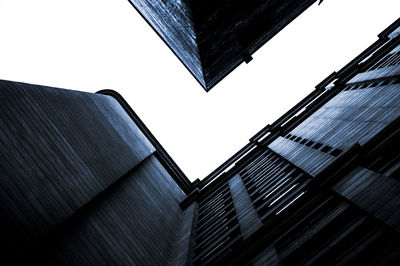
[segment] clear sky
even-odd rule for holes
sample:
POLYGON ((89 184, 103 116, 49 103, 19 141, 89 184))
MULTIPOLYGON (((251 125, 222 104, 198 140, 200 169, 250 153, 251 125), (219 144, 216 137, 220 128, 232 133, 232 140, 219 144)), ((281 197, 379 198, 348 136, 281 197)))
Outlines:
POLYGON ((243 64, 209 92, 205 92, 180 62, 126 0, 0 0, 0 79, 4 79, 92 92, 104 89, 114 89, 123 96, 190 179, 203 178, 247 143, 248 139, 267 124, 271 123, 310 92, 328 75, 342 67, 376 40, 379 33, 400 16, 400 0, 325 0, 320 6, 314 5, 305 12, 253 55, 254 59, 249 65, 243 64))

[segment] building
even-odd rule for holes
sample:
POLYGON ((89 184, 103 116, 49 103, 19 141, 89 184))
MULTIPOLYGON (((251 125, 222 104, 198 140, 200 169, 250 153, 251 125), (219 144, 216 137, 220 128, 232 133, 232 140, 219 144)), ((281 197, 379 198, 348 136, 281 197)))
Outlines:
POLYGON ((195 1, 186 0, 182 1, 172 0, 173 1, 157 0, 146 1, 142 0, 129 0, 133 6, 165 42, 207 92, 244 61, 247 63, 252 59, 251 55, 315 2, 316 0, 301 1, 297 0, 283 1, 256 1, 252 0, 242 1, 238 0, 222 1, 209 0, 195 1))
POLYGON ((400 255, 400 95, 400 18, 380 34, 378 40, 341 70, 333 73, 318 85, 314 91, 272 124, 268 125, 250 139, 249 143, 203 180, 189 181, 124 100, 114 91, 104 91, 94 94, 0 80, 0 125, 1 169, 0 198, 2 249, 3 259, 18 263, 101 265, 105 264, 170 265, 288 265, 311 264, 360 265, 369 264, 390 265, 398 263, 400 255))

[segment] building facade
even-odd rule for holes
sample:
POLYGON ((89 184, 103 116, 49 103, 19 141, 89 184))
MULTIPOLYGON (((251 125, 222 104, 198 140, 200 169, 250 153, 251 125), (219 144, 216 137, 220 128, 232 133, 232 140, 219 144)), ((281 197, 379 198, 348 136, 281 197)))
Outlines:
POLYGON ((251 55, 314 3, 317 0, 288 0, 284 2, 276 0, 249 0, 245 1, 237 0, 204 0, 200 1, 184 0, 129 0, 132 5, 142 16, 187 68, 207 92, 243 62, 248 63, 252 59, 251 55))
POLYGON ((398 263, 400 254, 400 18, 379 35, 379 40, 339 71, 333 73, 317 86, 315 90, 275 122, 267 126, 250 139, 249 143, 203 180, 190 182, 121 96, 111 90, 93 94, 1 80, 0 182, 0 197, 2 248, 2 257, 14 263, 36 263, 58 265, 288 265, 310 264, 359 265, 369 264, 390 265, 398 263))

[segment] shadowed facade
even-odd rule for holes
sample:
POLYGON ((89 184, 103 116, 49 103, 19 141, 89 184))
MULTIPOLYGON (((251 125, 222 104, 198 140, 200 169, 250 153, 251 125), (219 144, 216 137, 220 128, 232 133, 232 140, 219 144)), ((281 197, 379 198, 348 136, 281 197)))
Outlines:
POLYGON ((400 79, 400 18, 379 35, 379 39, 340 71, 333 73, 319 84, 314 91, 272 124, 268 125, 252 137, 249 143, 204 179, 190 182, 121 96, 116 92, 108 90, 94 94, 0 80, 0 212, 1 256, 11 264, 88 265, 319 265, 395 265, 400 259, 400 79))
POLYGON ((316 1, 312 0, 303 1, 297 0, 282 1, 274 0, 250 0, 246 1, 234 0, 173 0, 169 1, 161 0, 129 0, 135 8, 152 27, 194 76, 207 92, 243 62, 251 61, 251 55, 316 1))

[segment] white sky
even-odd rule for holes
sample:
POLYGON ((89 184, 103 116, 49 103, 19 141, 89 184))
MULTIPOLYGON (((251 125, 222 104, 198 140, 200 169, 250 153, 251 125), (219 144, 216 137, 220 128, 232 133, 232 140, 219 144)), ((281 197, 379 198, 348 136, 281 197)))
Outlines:
POLYGON ((190 179, 203 178, 247 143, 249 138, 266 125, 271 123, 315 88, 326 76, 342 67, 376 40, 379 33, 397 19, 400 14, 400 0, 325 0, 321 6, 314 5, 254 54, 254 60, 248 65, 243 64, 209 92, 205 92, 180 62, 126 0, 0 0, 0 79, 4 79, 65 88, 93 92, 103 89, 114 89, 123 96, 190 179))

